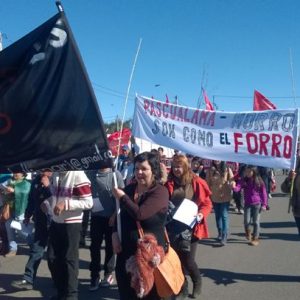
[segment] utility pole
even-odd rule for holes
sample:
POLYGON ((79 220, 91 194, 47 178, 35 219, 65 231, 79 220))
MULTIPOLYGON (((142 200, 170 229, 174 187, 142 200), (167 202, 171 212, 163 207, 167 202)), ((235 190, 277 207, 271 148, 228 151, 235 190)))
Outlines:
POLYGON ((215 110, 218 110, 218 106, 215 101, 215 95, 213 95, 213 106, 215 110))
POLYGON ((296 92, 295 85, 294 74, 293 63, 292 50, 293 49, 289 48, 289 55, 290 65, 291 73, 292 89, 292 93, 294 101, 294 106, 296 109, 297 104, 296 103, 296 92))
POLYGON ((117 130, 115 131, 119 131, 119 118, 117 114, 116 119, 116 128, 117 130))

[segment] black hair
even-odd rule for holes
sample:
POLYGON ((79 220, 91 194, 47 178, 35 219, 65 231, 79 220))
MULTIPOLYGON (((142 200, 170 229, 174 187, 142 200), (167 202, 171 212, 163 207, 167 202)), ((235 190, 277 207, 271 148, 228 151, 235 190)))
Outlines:
POLYGON ((154 154, 158 155, 158 150, 156 149, 151 149, 150 152, 154 154))
POLYGON ((137 155, 134 159, 134 168, 137 162, 141 163, 145 161, 148 161, 156 183, 159 183, 161 179, 161 173, 160 162, 157 154, 149 152, 144 152, 142 153, 137 155))
POLYGON ((216 161, 212 161, 212 169, 216 172, 218 171, 222 177, 225 175, 226 167, 227 169, 226 163, 225 161, 221 161, 219 165, 219 166, 214 162, 216 161))
POLYGON ((259 187, 264 184, 263 180, 257 167, 258 166, 249 165, 248 164, 244 170, 249 169, 253 172, 253 176, 252 177, 256 186, 259 187))
POLYGON ((195 156, 193 157, 191 162, 194 163, 192 162, 196 162, 200 164, 201 164, 201 160, 200 157, 195 156))

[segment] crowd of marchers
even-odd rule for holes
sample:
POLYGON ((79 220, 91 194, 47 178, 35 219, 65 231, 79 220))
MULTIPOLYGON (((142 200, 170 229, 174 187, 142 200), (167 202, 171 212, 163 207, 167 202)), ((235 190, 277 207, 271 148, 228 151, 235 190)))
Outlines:
MULTIPOLYGON (((90 247, 90 284, 89 289, 92 293, 100 288, 109 288, 116 280, 120 299, 153 299, 161 299, 156 289, 152 276, 142 277, 144 267, 142 261, 138 262, 139 268, 132 268, 130 258, 136 254, 138 241, 141 237, 138 229, 140 225, 145 234, 151 234, 164 251, 168 251, 168 240, 179 257, 185 279, 180 293, 170 298, 175 299, 198 298, 201 294, 202 283, 200 271, 195 259, 199 240, 209 238, 207 218, 213 211, 218 234, 215 238, 219 246, 226 246, 230 232, 229 228, 230 208, 234 204, 235 211, 243 216, 245 236, 250 246, 259 246, 260 220, 262 212, 270 209, 269 200, 276 186, 274 171, 270 168, 213 160, 208 160, 175 151, 172 158, 165 158, 163 148, 153 149, 149 152, 138 153, 137 149, 122 145, 120 154, 116 159, 116 170, 107 167, 93 171, 72 171, 60 173, 44 172, 31 175, 30 180, 27 173, 0 174, 0 205, 1 209, 0 232, 0 252, 6 257, 12 257, 18 254, 18 241, 24 240, 28 243, 30 251, 22 278, 11 283, 14 288, 27 290, 40 288, 35 285, 38 267, 46 252, 47 262, 56 291, 52 299, 65 300, 78 300, 79 247, 90 247), (191 225, 173 217, 177 210, 188 201, 192 201, 199 209, 190 216, 194 221, 191 225), (192 282, 192 295, 188 294, 188 275, 192 282), (105 242, 104 257, 101 257, 101 244, 105 242), (151 288, 140 290, 143 284, 151 288), (138 278, 139 285, 132 279, 138 278), (89 233, 90 242, 86 242, 89 233)), ((300 177, 296 168, 288 174, 281 187, 283 192, 291 194, 291 206, 300 236, 300 177)))

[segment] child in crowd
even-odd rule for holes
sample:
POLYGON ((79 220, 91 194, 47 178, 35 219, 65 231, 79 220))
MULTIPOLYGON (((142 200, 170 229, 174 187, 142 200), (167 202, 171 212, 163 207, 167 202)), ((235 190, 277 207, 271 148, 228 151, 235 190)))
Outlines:
POLYGON ((260 214, 262 210, 266 210, 267 202, 268 198, 266 188, 264 183, 256 167, 252 166, 247 166, 245 170, 244 177, 239 181, 234 189, 235 193, 243 189, 244 191, 244 200, 245 204, 244 209, 244 225, 246 237, 250 242, 250 245, 256 246, 259 244, 260 224, 260 214), (252 222, 253 224, 253 232, 251 236, 251 230, 250 228, 252 222))

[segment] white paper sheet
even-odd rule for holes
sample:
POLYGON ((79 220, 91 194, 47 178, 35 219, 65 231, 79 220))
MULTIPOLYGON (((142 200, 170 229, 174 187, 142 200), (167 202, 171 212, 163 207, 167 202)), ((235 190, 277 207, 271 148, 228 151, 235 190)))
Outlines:
POLYGON ((172 218, 187 225, 192 228, 195 225, 196 221, 196 217, 198 213, 198 208, 197 204, 190 200, 185 198, 180 205, 172 218))
POLYGON ((12 221, 10 225, 10 227, 17 230, 21 230, 22 228, 22 226, 20 222, 13 220, 12 221))
POLYGON ((33 233, 33 229, 34 227, 32 223, 30 223, 26 225, 22 222, 17 221, 13 220, 11 223, 10 227, 17 230, 21 231, 24 236, 27 236, 32 234, 33 233))

